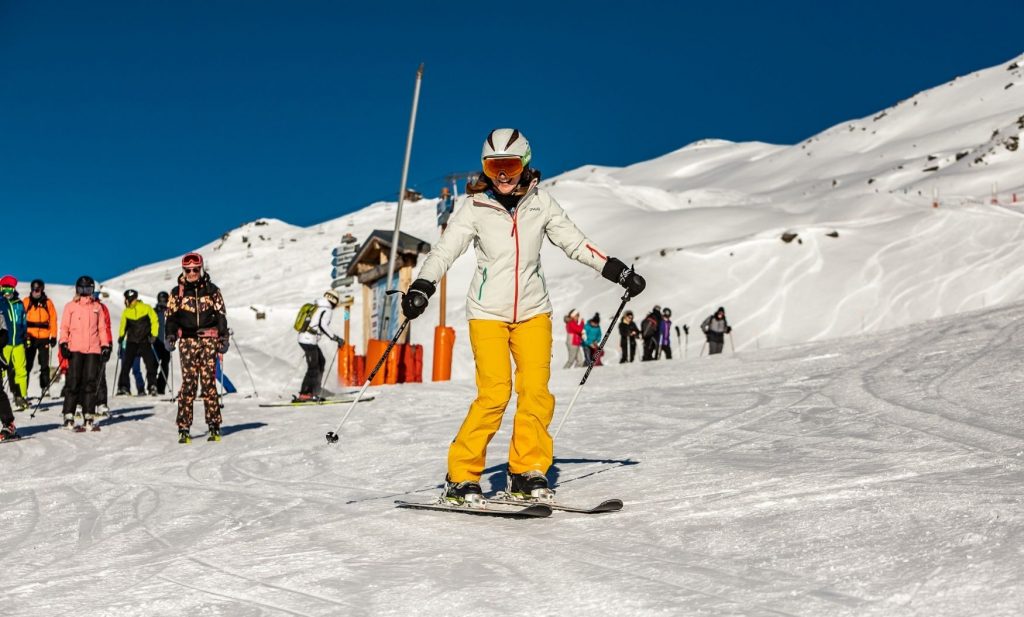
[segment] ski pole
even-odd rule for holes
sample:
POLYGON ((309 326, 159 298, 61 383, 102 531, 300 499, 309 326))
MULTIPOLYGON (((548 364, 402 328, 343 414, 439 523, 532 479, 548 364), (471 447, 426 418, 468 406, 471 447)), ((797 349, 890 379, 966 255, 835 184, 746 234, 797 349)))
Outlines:
MULTIPOLYGON (((158 367, 162 364, 160 356, 157 353, 155 349, 155 342, 151 347, 152 356, 153 355, 158 367)), ((168 380, 168 373, 161 366, 159 373, 159 375, 163 377, 165 386, 165 388, 168 380)))
POLYGON ((322 378, 322 382, 320 388, 320 392, 322 393, 327 381, 329 375, 336 359, 338 355, 340 347, 336 345, 334 354, 330 363, 328 364, 326 369, 322 378))
POLYGON ((119 377, 118 370, 119 364, 123 350, 120 342, 118 346, 119 347, 116 359, 115 360, 115 368, 112 383, 110 397, 113 398, 116 389, 119 381, 119 377))
POLYGON ((30 413, 30 418, 34 418, 37 412, 40 408, 43 400, 50 390, 50 389, 54 381, 51 380, 41 394, 39 399, 36 404, 31 414, 30 413))
POLYGON ((409 320, 405 318, 374 368, 369 375, 361 389, 352 402, 341 421, 334 429, 326 434, 326 439, 329 444, 337 443, 339 439, 338 433, 370 384, 381 367, 383 366, 386 359, 399 338, 409 324, 409 320))
POLYGON ((699 356, 700 357, 702 357, 705 349, 706 348, 708 344, 706 340, 702 346, 699 356))
POLYGON ((684 323, 683 328, 685 336, 684 353, 684 358, 688 358, 688 336, 689 330, 688 326, 684 323))
MULTIPOLYGON (((555 439, 571 413, 576 401, 594 366, 596 360, 591 362, 582 378, 568 407, 552 437, 552 442, 555 439)), ((631 299, 628 289, 623 295, 617 311, 611 320, 609 328, 605 334, 594 354, 598 357, 603 354, 603 349, 613 330, 626 304, 631 299)))
POLYGON ((254 397, 259 398, 258 391, 257 393, 255 382, 243 355, 240 350, 240 347, 237 342, 233 335, 233 331, 229 330, 229 336, 234 344, 235 348, 238 353, 241 360, 250 379, 251 383, 253 387, 254 397))
POLYGON ((728 333, 728 334, 730 342, 731 352, 733 354, 735 354, 735 348, 732 335, 731 336, 731 332, 728 333))

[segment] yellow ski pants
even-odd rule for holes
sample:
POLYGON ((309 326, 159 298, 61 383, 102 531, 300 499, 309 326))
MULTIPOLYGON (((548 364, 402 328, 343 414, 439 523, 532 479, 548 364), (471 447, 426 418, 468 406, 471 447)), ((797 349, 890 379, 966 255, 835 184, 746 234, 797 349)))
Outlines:
POLYGON ((20 397, 27 397, 27 391, 26 351, 24 344, 5 346, 2 351, 4 361, 12 367, 9 373, 9 380, 13 378, 13 383, 11 387, 12 392, 16 393, 20 392, 20 397))
POLYGON ((552 331, 550 315, 543 314, 523 322, 514 323, 486 320, 469 320, 470 340, 475 359, 478 394, 449 450, 448 459, 448 475, 451 482, 479 481, 485 467, 486 448, 499 428, 513 390, 511 360, 515 360, 515 385, 517 403, 509 455, 509 471, 516 474, 535 469, 545 474, 552 463, 553 443, 547 430, 553 416, 555 400, 548 389, 550 374, 552 331))

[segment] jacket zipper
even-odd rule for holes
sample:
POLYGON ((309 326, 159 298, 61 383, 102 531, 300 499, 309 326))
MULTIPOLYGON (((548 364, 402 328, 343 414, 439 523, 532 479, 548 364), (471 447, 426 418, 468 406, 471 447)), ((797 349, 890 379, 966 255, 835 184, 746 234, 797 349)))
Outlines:
POLYGON ((520 199, 515 209, 515 214, 510 214, 507 210, 474 199, 472 203, 476 206, 491 208, 503 212, 511 217, 512 223, 511 237, 515 239, 515 251, 514 294, 513 317, 512 322, 516 324, 518 315, 519 281, 520 257, 520 247, 518 235, 517 216, 520 208, 524 203, 534 192, 536 186, 531 186, 530 190, 520 199))

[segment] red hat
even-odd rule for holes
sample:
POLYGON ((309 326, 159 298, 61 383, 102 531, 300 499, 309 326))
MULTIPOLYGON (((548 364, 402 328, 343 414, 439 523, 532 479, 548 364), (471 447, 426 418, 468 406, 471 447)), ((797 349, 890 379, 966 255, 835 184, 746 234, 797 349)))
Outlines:
POLYGON ((11 275, 4 275, 0 280, 0 287, 16 287, 18 283, 17 279, 11 275))

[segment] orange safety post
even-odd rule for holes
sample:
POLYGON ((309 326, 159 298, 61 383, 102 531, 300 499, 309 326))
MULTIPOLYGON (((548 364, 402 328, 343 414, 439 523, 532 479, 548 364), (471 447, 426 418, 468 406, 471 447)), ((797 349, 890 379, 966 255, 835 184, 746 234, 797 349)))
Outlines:
MULTIPOLYGON (((368 344, 365 362, 365 366, 374 367, 382 357, 388 345, 389 341, 370 339, 368 344)), ((384 371, 378 371, 371 383, 371 385, 379 386, 385 384, 385 375, 387 371, 387 366, 384 371)))
POLYGON ((359 385, 362 383, 355 380, 354 369, 354 362, 355 352, 354 347, 347 343, 339 348, 337 361, 338 379, 341 384, 345 386, 352 386, 359 385))
POLYGON ((366 373, 365 364, 365 356, 361 355, 355 355, 353 363, 353 376, 355 384, 361 384, 365 382, 366 373))
POLYGON ((386 358, 384 370, 385 374, 384 383, 391 385, 398 383, 399 364, 403 349, 408 345, 403 344, 399 344, 394 351, 386 358))
POLYGON ((451 377, 452 353, 455 340, 455 332, 453 328, 444 326, 437 326, 435 330, 433 356, 432 381, 448 381, 451 377))

